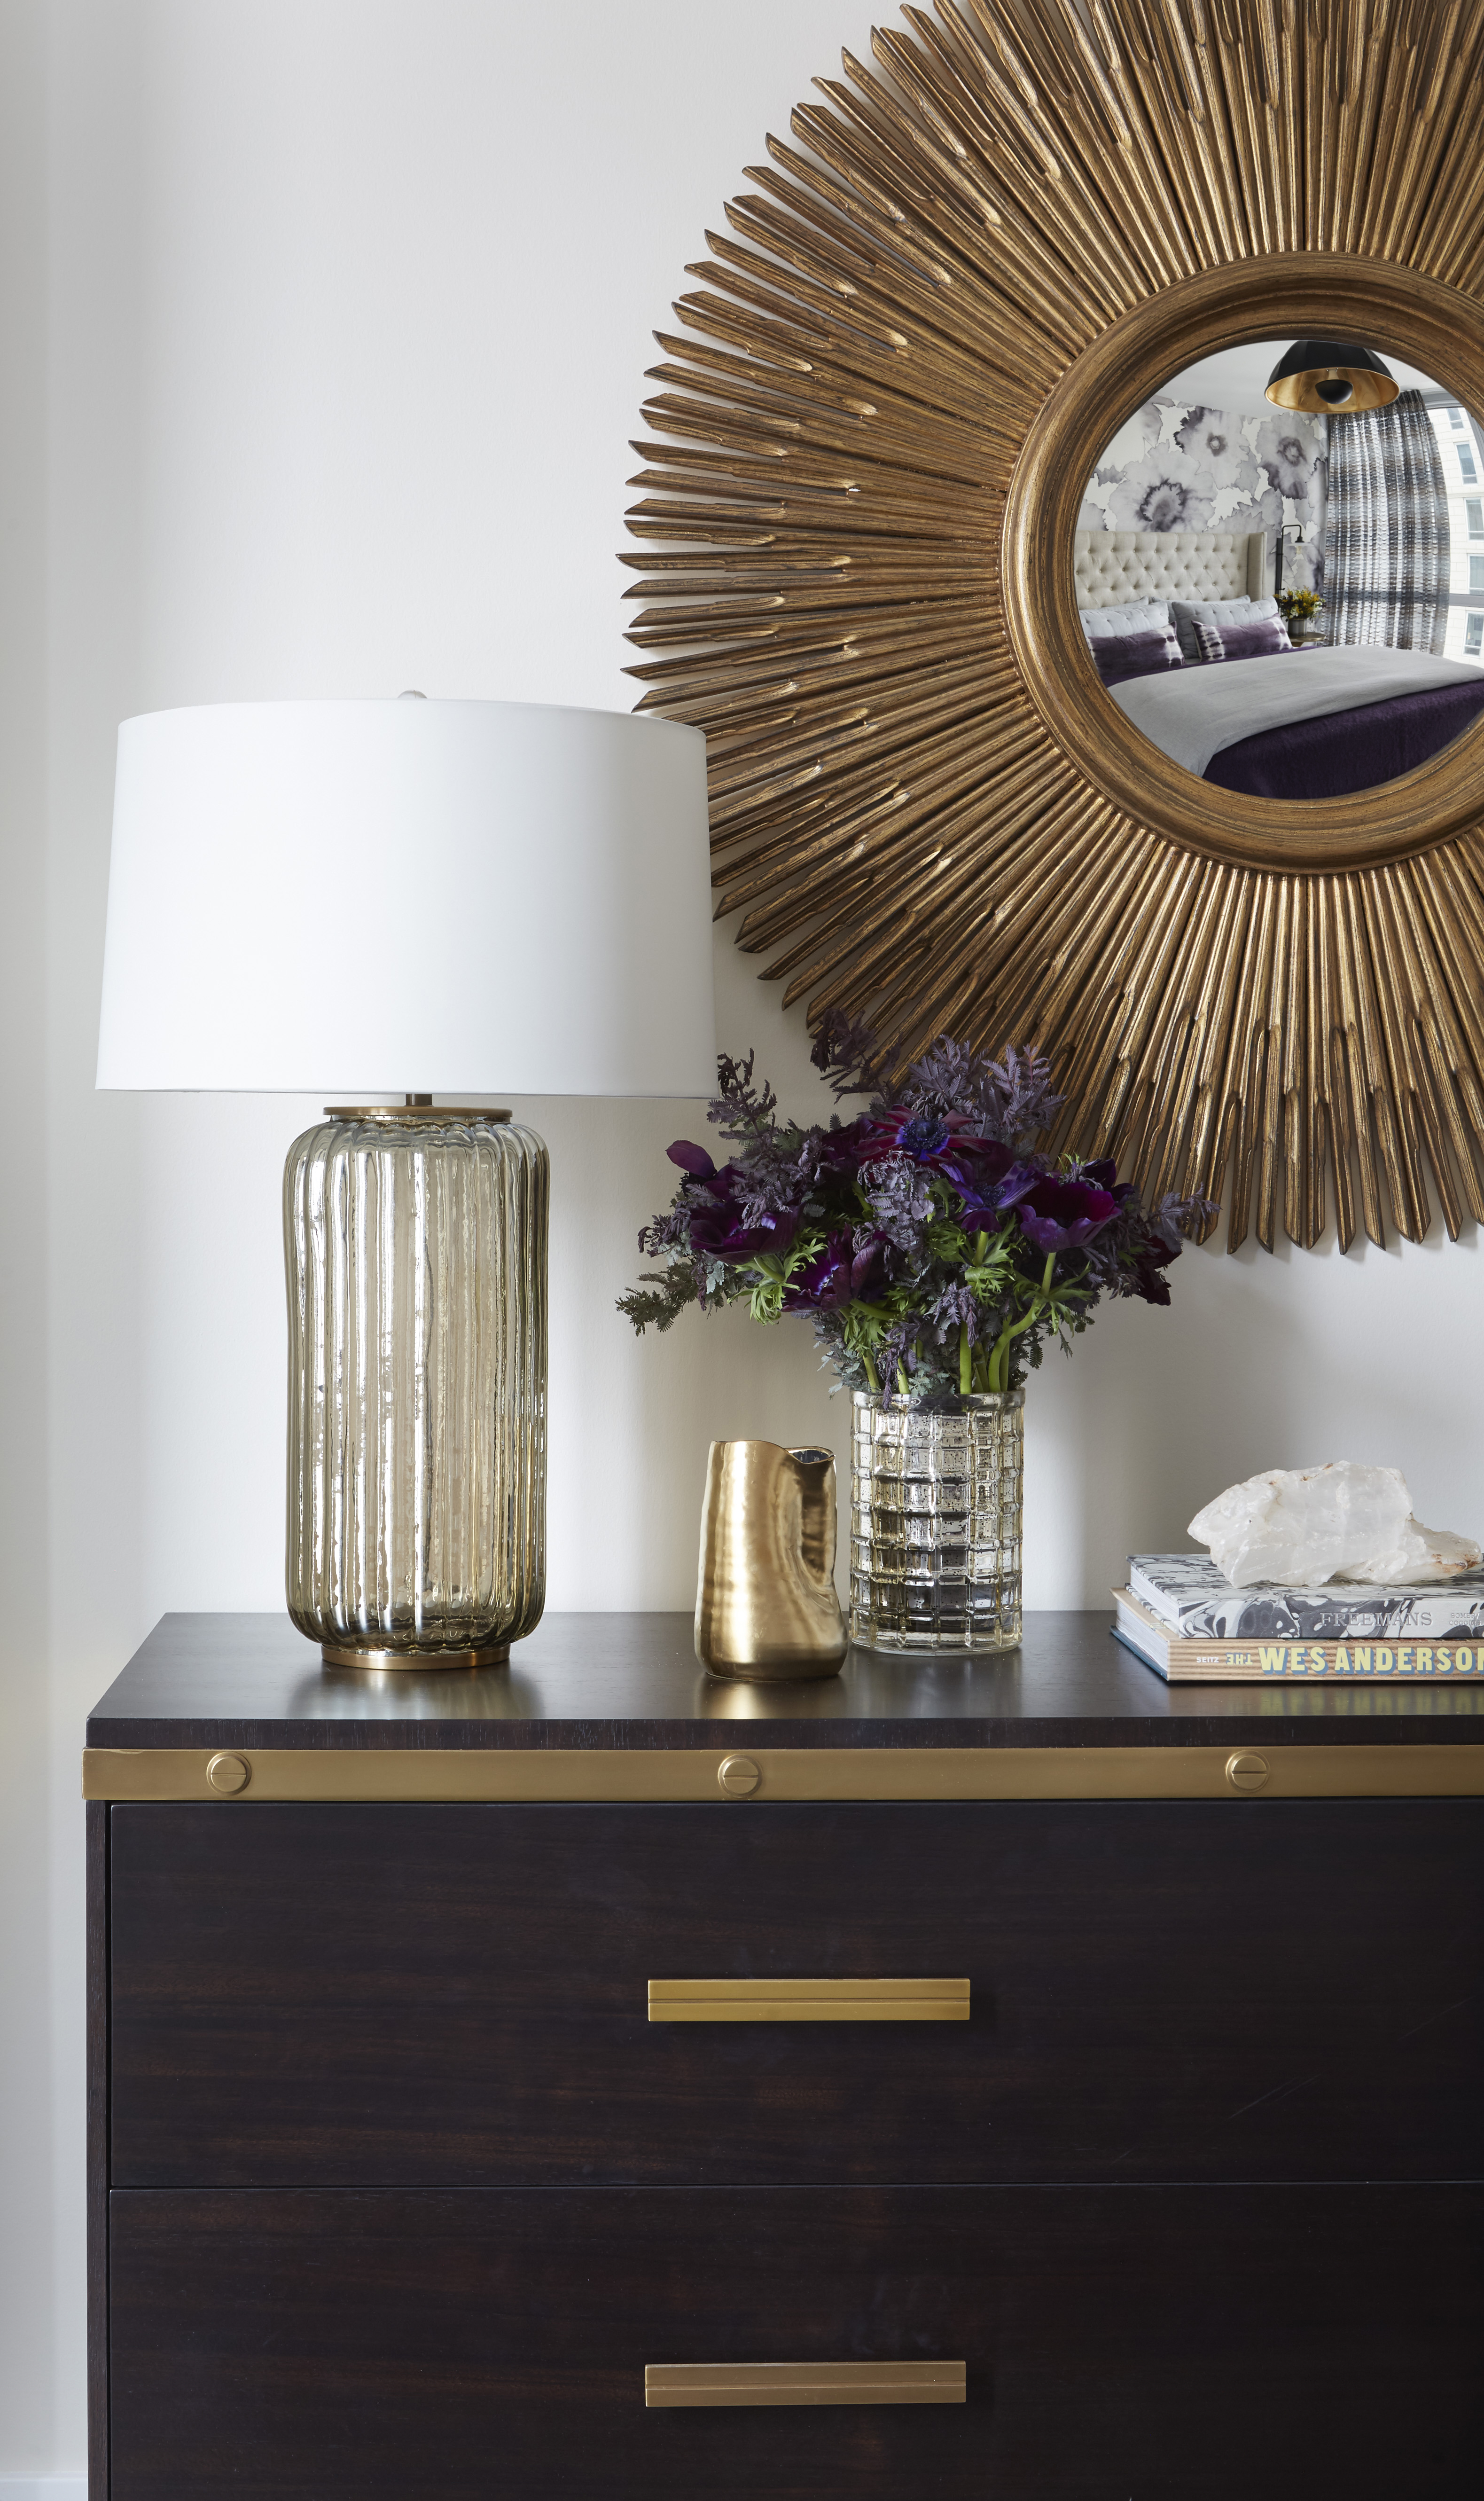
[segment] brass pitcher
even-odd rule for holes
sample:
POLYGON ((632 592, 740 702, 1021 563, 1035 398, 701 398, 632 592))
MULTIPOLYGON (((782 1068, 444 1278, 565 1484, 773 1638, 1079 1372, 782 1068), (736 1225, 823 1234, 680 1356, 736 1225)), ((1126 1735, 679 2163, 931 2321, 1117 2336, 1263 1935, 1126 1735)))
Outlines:
POLYGON ((764 1441, 712 1442, 702 1516, 695 1631, 696 1657, 714 1676, 769 1680, 822 1678, 839 1672, 848 1640, 833 1581, 838 1517, 834 1454, 817 1449, 789 1449, 764 1441))

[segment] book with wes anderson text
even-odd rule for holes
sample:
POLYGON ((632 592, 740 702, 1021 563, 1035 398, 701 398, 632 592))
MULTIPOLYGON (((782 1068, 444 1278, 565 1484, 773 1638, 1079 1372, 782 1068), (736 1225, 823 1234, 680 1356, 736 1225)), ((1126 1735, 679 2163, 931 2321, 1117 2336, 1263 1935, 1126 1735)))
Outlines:
POLYGON ((1128 1588, 1115 1592, 1115 1634, 1171 1682, 1276 1681, 1484 1681, 1484 1570, 1462 1574, 1445 1583, 1401 1588, 1363 1584, 1332 1584, 1301 1590, 1267 1584, 1236 1588, 1205 1553, 1130 1556, 1128 1588))

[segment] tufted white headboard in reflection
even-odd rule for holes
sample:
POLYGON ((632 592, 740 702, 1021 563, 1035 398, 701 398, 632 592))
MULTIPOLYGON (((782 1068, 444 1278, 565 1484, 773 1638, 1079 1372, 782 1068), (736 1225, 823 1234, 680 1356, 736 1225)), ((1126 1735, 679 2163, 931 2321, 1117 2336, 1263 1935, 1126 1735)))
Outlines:
POLYGON ((1216 600, 1268 595, 1270 568, 1266 533, 1118 531, 1077 530, 1074 535, 1074 575, 1078 609, 1097 609, 1151 600, 1216 600))

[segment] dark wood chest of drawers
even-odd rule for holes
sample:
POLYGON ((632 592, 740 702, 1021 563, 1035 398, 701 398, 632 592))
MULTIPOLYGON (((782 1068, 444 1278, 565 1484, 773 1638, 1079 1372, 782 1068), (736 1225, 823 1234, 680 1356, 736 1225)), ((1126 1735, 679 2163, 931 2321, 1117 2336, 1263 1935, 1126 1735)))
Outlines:
POLYGON ((698 1674, 683 1617, 557 1617, 502 1672, 380 1685, 326 1677, 285 1623, 231 1617, 167 1618, 90 1721, 93 2501, 375 2501, 423 2493, 453 2501, 676 2501, 683 2494, 1088 2501, 1411 2501, 1476 2490, 1484 2458, 1475 2344, 1484 2271, 1484 2169, 1476 2152, 1484 2051, 1484 1716, 1468 1691, 1169 1690, 1109 1640, 1103 1617, 1034 1617, 1013 1658, 912 1665, 853 1656, 838 1683, 784 1690, 717 1687, 698 1674))

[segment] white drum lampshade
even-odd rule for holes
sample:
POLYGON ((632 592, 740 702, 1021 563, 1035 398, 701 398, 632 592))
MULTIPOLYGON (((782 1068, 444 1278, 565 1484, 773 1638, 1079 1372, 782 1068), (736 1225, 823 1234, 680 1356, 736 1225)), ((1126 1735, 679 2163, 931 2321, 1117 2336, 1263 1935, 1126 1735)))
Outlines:
POLYGON ((482 1664, 538 1621, 544 1597, 546 1150, 505 1113, 431 1103, 433 1093, 706 1096, 715 1081, 705 742, 698 730, 641 717, 557 708, 403 699, 225 705, 142 716, 119 730, 97 1084, 103 1088, 323 1092, 345 1098, 289 1150, 283 1189, 290 1351, 287 1582, 291 1616, 334 1662, 482 1664))
POLYGON ((97 1084, 104 1087, 238 1091, 335 1091, 373 1099, 405 1091, 708 1096, 714 1081, 704 735, 641 717, 538 706, 405 699, 215 705, 142 716, 119 729, 97 1084))

